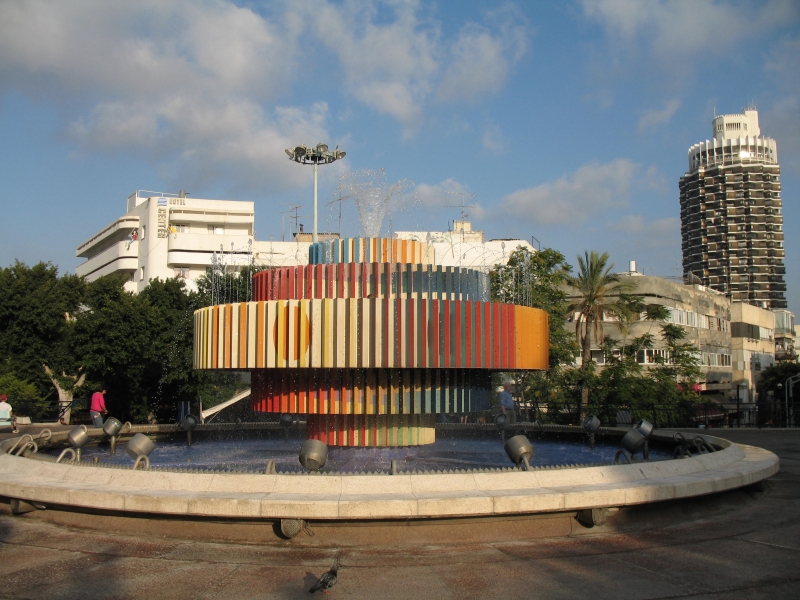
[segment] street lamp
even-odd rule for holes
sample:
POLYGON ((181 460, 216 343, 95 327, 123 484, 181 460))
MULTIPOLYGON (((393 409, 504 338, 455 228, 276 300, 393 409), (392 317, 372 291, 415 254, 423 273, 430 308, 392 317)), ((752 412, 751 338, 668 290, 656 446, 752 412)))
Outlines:
POLYGON ((338 145, 334 151, 329 151, 326 144, 319 142, 315 148, 310 148, 302 144, 293 148, 289 148, 285 150, 290 159, 300 164, 308 165, 313 163, 314 169, 314 192, 313 215, 313 227, 312 240, 315 244, 318 240, 318 178, 317 169, 319 164, 328 164, 345 157, 346 153, 338 149, 338 145))

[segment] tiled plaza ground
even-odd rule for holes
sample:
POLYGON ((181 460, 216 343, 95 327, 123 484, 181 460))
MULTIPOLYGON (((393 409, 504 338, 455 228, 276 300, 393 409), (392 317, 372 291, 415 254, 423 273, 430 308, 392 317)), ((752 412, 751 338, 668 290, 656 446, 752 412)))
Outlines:
MULTIPOLYGON (((478 537, 508 539, 508 523, 482 523, 483 535, 470 534, 472 541, 454 542, 432 532, 426 544, 423 529, 416 535, 403 532, 402 545, 395 545, 390 531, 385 536, 367 535, 339 546, 329 543, 336 535, 237 543, 192 540, 191 524, 184 531, 169 522, 137 531, 135 525, 105 533, 51 523, 46 510, 15 517, 0 515, 0 598, 151 598, 305 598, 315 579, 330 566, 337 551, 341 558, 340 581, 329 597, 352 598, 505 598, 626 598, 800 598, 800 431, 719 430, 710 432, 738 442, 764 447, 781 456, 781 471, 769 481, 764 491, 734 491, 710 499, 669 503, 655 508, 629 509, 609 520, 608 526, 585 529, 554 521, 551 532, 571 531, 570 535, 549 537, 546 525, 539 528, 535 538, 512 541, 475 541, 478 537)), ((246 525, 241 539, 256 538, 247 534, 246 525)))

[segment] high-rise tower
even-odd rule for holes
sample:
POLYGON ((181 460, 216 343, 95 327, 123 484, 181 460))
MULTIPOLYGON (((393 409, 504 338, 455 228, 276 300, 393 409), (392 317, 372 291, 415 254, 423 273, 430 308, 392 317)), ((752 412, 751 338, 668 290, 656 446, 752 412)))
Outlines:
POLYGON ((680 180, 681 232, 684 277, 730 295, 732 299, 772 309, 786 308, 785 290, 784 241, 780 173, 775 139, 761 136, 756 108, 746 107, 741 114, 718 115, 712 122, 713 139, 695 144, 688 151, 689 170, 680 180))

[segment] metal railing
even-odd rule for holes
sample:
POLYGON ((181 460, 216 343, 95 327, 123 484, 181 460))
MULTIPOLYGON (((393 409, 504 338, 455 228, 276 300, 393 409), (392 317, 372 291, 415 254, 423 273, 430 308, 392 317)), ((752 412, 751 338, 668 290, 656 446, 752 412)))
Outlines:
POLYGON ((72 411, 88 411, 89 405, 89 398, 80 398, 74 399, 68 407, 62 407, 57 400, 50 401, 34 400, 21 400, 10 398, 8 401, 13 408, 14 415, 18 417, 23 416, 30 417, 33 421, 42 422, 58 422, 65 412, 67 408, 72 411))
MULTIPOLYGON (((589 403, 587 414, 596 415, 605 426, 629 426, 643 418, 659 428, 675 428, 722 427, 753 426, 757 425, 758 407, 754 404, 742 404, 738 410, 718 403, 675 404, 644 403, 633 405, 601 404, 589 403)), ((581 421, 580 407, 574 403, 569 405, 541 403, 537 410, 522 408, 523 418, 536 419, 543 423, 580 425, 581 421)))

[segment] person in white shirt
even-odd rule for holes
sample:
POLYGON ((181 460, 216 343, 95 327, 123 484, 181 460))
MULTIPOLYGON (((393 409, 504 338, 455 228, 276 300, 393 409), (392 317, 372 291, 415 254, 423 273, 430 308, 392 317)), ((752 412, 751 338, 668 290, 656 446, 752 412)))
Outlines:
POLYGON ((13 428, 13 432, 16 433, 18 432, 16 425, 16 421, 13 417, 13 410, 11 405, 7 401, 7 395, 3 393, 0 397, 0 410, 4 410, 9 412, 9 414, 12 418, 13 428))

